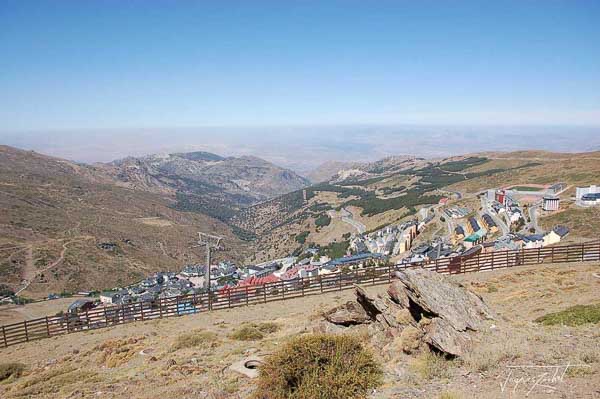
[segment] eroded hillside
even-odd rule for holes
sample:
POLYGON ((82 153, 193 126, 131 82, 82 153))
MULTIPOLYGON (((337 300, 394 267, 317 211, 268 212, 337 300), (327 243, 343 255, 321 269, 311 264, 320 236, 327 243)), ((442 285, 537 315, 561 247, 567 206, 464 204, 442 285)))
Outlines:
POLYGON ((183 263, 203 259, 203 254, 192 249, 197 231, 216 232, 226 237, 226 250, 217 254, 217 259, 241 260, 245 254, 245 246, 222 222, 198 213, 177 211, 172 197, 117 186, 110 176, 95 168, 8 147, 0 147, 0 205, 3 211, 0 215, 0 244, 1 248, 0 280, 14 290, 27 286, 21 296, 38 297, 53 292, 85 290, 99 290, 133 282, 157 270, 179 270, 183 263))

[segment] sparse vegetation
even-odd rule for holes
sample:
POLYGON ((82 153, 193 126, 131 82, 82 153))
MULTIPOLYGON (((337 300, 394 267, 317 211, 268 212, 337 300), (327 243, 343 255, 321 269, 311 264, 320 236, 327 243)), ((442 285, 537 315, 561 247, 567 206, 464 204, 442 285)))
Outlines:
POLYGON ((146 339, 143 337, 133 337, 126 339, 118 339, 106 341, 94 348, 94 351, 100 352, 99 363, 109 368, 118 367, 128 362, 142 347, 142 342, 146 339))
POLYGON ((295 241, 301 244, 304 244, 306 241, 306 239, 310 233, 309 231, 305 231, 299 234, 295 237, 295 241))
POLYGON ((462 397, 456 393, 450 391, 446 391, 441 393, 438 398, 441 399, 459 399, 462 397))
POLYGON ((320 398, 337 399, 365 398, 371 389, 377 387, 382 381, 382 371, 370 352, 364 348, 359 338, 352 336, 319 334, 315 335, 300 336, 292 339, 267 358, 260 370, 260 376, 258 382, 258 388, 254 395, 255 399, 316 399, 320 398))
POLYGON ((577 326, 590 323, 600 323, 600 304, 594 304, 592 305, 577 305, 559 312, 551 313, 538 318, 535 321, 547 326, 556 325, 577 326))
POLYGON ((23 372, 26 368, 24 364, 16 362, 11 362, 9 363, 4 363, 0 364, 0 382, 8 379, 9 377, 14 379, 20 377, 23 372))
POLYGON ((276 332, 279 328, 279 324, 268 322, 263 323, 252 323, 241 327, 232 333, 230 336, 231 339, 243 341, 251 341, 264 339, 265 335, 270 334, 276 332))
POLYGON ((315 219, 315 224, 317 227, 318 228, 328 226, 331 222, 331 217, 325 214, 321 214, 318 218, 315 219))
POLYGON ((325 255, 333 259, 343 257, 346 253, 348 249, 349 245, 349 241, 338 242, 333 242, 328 245, 324 247, 320 248, 319 253, 321 255, 325 255))
POLYGON ((441 355, 427 350, 425 350, 411 363, 410 368, 422 378, 427 380, 443 378, 448 378, 450 375, 450 369, 452 366, 452 361, 448 360, 441 355))
POLYGON ((200 330, 196 330, 178 336, 175 341, 172 347, 172 350, 175 351, 182 349, 196 347, 200 346, 213 347, 218 344, 218 337, 214 332, 210 331, 200 330))
POLYGON ((17 386, 18 392, 18 397, 26 398, 41 395, 47 398, 49 394, 53 397, 66 397, 65 393, 71 392, 74 388, 73 385, 79 386, 82 384, 96 382, 101 380, 96 372, 82 370, 72 367, 59 367, 52 368, 34 377, 24 381, 17 386))

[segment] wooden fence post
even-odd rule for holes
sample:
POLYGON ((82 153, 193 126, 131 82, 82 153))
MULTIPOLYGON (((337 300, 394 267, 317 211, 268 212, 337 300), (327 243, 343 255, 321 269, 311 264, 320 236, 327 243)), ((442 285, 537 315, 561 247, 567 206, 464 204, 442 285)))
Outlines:
POLYGON ((264 285, 263 283, 263 293, 264 303, 267 303, 266 287, 266 282, 264 285))
POLYGON ((392 267, 392 265, 388 263, 388 283, 392 282, 391 281, 392 267))
POLYGON ((50 333, 49 324, 48 316, 46 316, 45 319, 46 326, 47 336, 50 337, 50 333))
POLYGON ((8 346, 6 335, 5 328, 6 327, 2 326, 2 330, 4 345, 5 347, 9 347, 8 346))
POLYGON ((319 275, 320 290, 321 293, 323 293, 322 277, 320 276, 319 275))
POLYGON ((340 273, 339 276, 339 291, 343 290, 342 289, 342 274, 344 273, 340 273))
POLYGON ((228 290, 228 308, 231 308, 231 290, 228 290))
POLYGON ((209 288, 207 292, 208 294, 208 310, 211 311, 212 309, 213 304, 212 303, 212 295, 210 287, 209 288))
POLYGON ((555 247, 552 247, 551 254, 551 259, 552 263, 554 263, 554 259, 555 247))
POLYGON ((281 292, 282 300, 285 300, 285 286, 284 281, 281 281, 281 292))
POLYGON ((249 304, 249 293, 248 286, 245 287, 246 301, 246 306, 250 305, 249 304))
POLYGON ((23 324, 24 324, 25 337, 27 342, 29 342, 28 330, 27 325, 27 320, 25 320, 23 324))
POLYGON ((105 325, 107 328, 108 324, 108 320, 106 310, 106 306, 103 306, 103 310, 105 322, 105 325))
POLYGON ((140 301, 140 309, 141 317, 141 321, 144 321, 144 310, 143 301, 140 301))

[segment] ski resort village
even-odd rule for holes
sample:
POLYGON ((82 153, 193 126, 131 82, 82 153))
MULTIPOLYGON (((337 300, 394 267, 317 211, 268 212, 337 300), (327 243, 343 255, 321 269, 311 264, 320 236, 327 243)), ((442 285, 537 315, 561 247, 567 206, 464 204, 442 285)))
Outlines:
MULTIPOLYGON (((65 312, 77 313, 100 306, 107 307, 143 302, 150 304, 158 300, 210 292, 214 295, 224 297, 240 290, 263 289, 268 283, 285 282, 290 286, 302 279, 345 273, 383 265, 390 265, 397 270, 446 258, 467 259, 483 254, 541 248, 561 243, 569 234, 569 227, 558 225, 544 231, 538 224, 539 218, 560 210, 561 194, 569 188, 564 182, 550 185, 523 185, 485 190, 475 195, 475 206, 462 206, 464 199, 460 193, 441 198, 438 204, 420 208, 415 218, 398 224, 392 224, 370 232, 364 232, 364 226, 355 226, 357 231, 324 248, 310 244, 296 254, 256 264, 238 265, 231 261, 222 261, 217 264, 198 263, 182 265, 181 270, 161 271, 130 285, 97 292, 75 292, 78 297, 65 312), (445 226, 432 234, 427 234, 434 222, 445 226)), ((581 207, 597 206, 600 187, 576 187, 576 196, 567 200, 581 207)), ((209 262, 211 252, 220 248, 222 238, 200 233, 199 247, 205 249, 209 262)), ((182 304, 177 311, 182 314, 199 311, 194 306, 182 304)), ((112 250, 112 243, 102 243, 105 250, 112 250)), ((61 297, 58 293, 47 296, 49 300, 61 297)), ((3 302, 12 302, 8 296, 3 302)))

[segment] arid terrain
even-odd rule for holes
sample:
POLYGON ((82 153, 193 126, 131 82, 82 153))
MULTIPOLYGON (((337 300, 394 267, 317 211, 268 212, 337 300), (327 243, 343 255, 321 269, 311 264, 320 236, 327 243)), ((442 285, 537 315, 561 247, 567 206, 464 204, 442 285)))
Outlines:
MULTIPOLYGON (((341 257, 349 236, 362 228, 368 232, 389 224, 414 218, 420 208, 435 206, 442 197, 454 204, 477 204, 475 195, 485 189, 520 184, 543 184, 566 182, 569 188, 561 196, 561 210, 554 215, 540 215, 540 225, 548 229, 558 224, 567 225, 571 230, 568 241, 577 242, 598 237, 599 210, 576 207, 571 200, 576 185, 595 184, 600 172, 599 152, 564 154, 530 151, 507 153, 486 153, 431 160, 411 157, 390 157, 373 163, 335 164, 336 174, 328 181, 303 188, 308 182, 299 176, 254 157, 227 158, 204 152, 125 159, 108 164, 85 165, 5 146, 0 148, 0 203, 6 211, 0 215, 0 282, 24 297, 40 298, 52 293, 102 290, 132 283, 155 271, 180 270, 184 264, 202 261, 204 254, 193 248, 198 230, 225 236, 225 249, 216 253, 215 260, 228 259, 240 264, 265 261, 295 254, 310 246, 318 245, 341 257)), ((445 226, 437 221, 428 227, 423 237, 436 235, 445 226)))
MULTIPOLYGON (((4 398, 77 398, 81 397, 134 398, 176 397, 187 398, 248 398, 254 390, 254 381, 229 369, 230 365, 252 355, 266 356, 291 337, 313 333, 322 319, 321 313, 354 298, 353 290, 342 292, 202 314, 123 325, 101 330, 72 334, 2 349, 2 362, 17 361, 26 364, 26 370, 20 378, 7 380, 0 384, 0 395, 4 398), (239 332, 245 326, 269 326, 268 332, 247 342, 239 332)), ((451 277, 482 297, 496 315, 485 330, 474 334, 476 345, 468 355, 456 360, 433 359, 420 352, 407 354, 392 346, 374 353, 384 369, 384 383, 370 397, 378 398, 524 398, 594 398, 600 396, 600 334, 597 323, 575 326, 546 326, 534 321, 539 317, 577 305, 598 304, 600 263, 589 263, 535 266, 451 277), (549 372, 543 384, 538 379, 549 372)), ((363 336, 367 346, 373 345, 365 330, 352 331, 363 336)), ((387 286, 367 288, 370 294, 383 293, 387 286)))
POLYGON ((199 213, 174 210, 174 197, 118 186, 112 178, 96 168, 9 147, 0 147, 0 205, 4 211, 0 215, 0 282, 15 290, 27 287, 20 295, 34 298, 64 291, 101 290, 141 279, 149 273, 160 270, 180 270, 182 264, 203 258, 203 254, 193 249, 198 230, 225 235, 227 244, 224 251, 217 253, 217 259, 243 259, 245 244, 236 237, 224 223, 199 213))
POLYGON ((341 169, 328 183, 316 184, 305 189, 307 201, 302 201, 302 191, 294 192, 247 208, 232 218, 231 223, 256 234, 255 246, 258 250, 256 256, 260 260, 284 255, 298 249, 301 244, 295 237, 303 235, 305 245, 315 244, 322 245, 345 240, 342 235, 327 234, 334 231, 346 234, 356 231, 349 225, 342 225, 333 219, 329 225, 318 227, 315 222, 330 210, 344 207, 353 212, 354 218, 366 226, 367 232, 386 225, 411 218, 419 208, 436 204, 441 197, 448 197, 452 204, 460 205, 477 203, 476 194, 491 188, 498 188, 521 184, 551 184, 564 181, 569 187, 561 196, 561 212, 554 215, 541 215, 540 222, 545 228, 566 223, 571 229, 570 241, 588 240, 600 234, 597 223, 591 222, 598 218, 600 210, 575 207, 571 200, 577 185, 595 184, 600 175, 600 153, 596 152, 568 154, 539 151, 521 151, 512 153, 490 152, 441 159, 401 158, 389 158, 373 163, 345 165, 351 169, 341 169))

